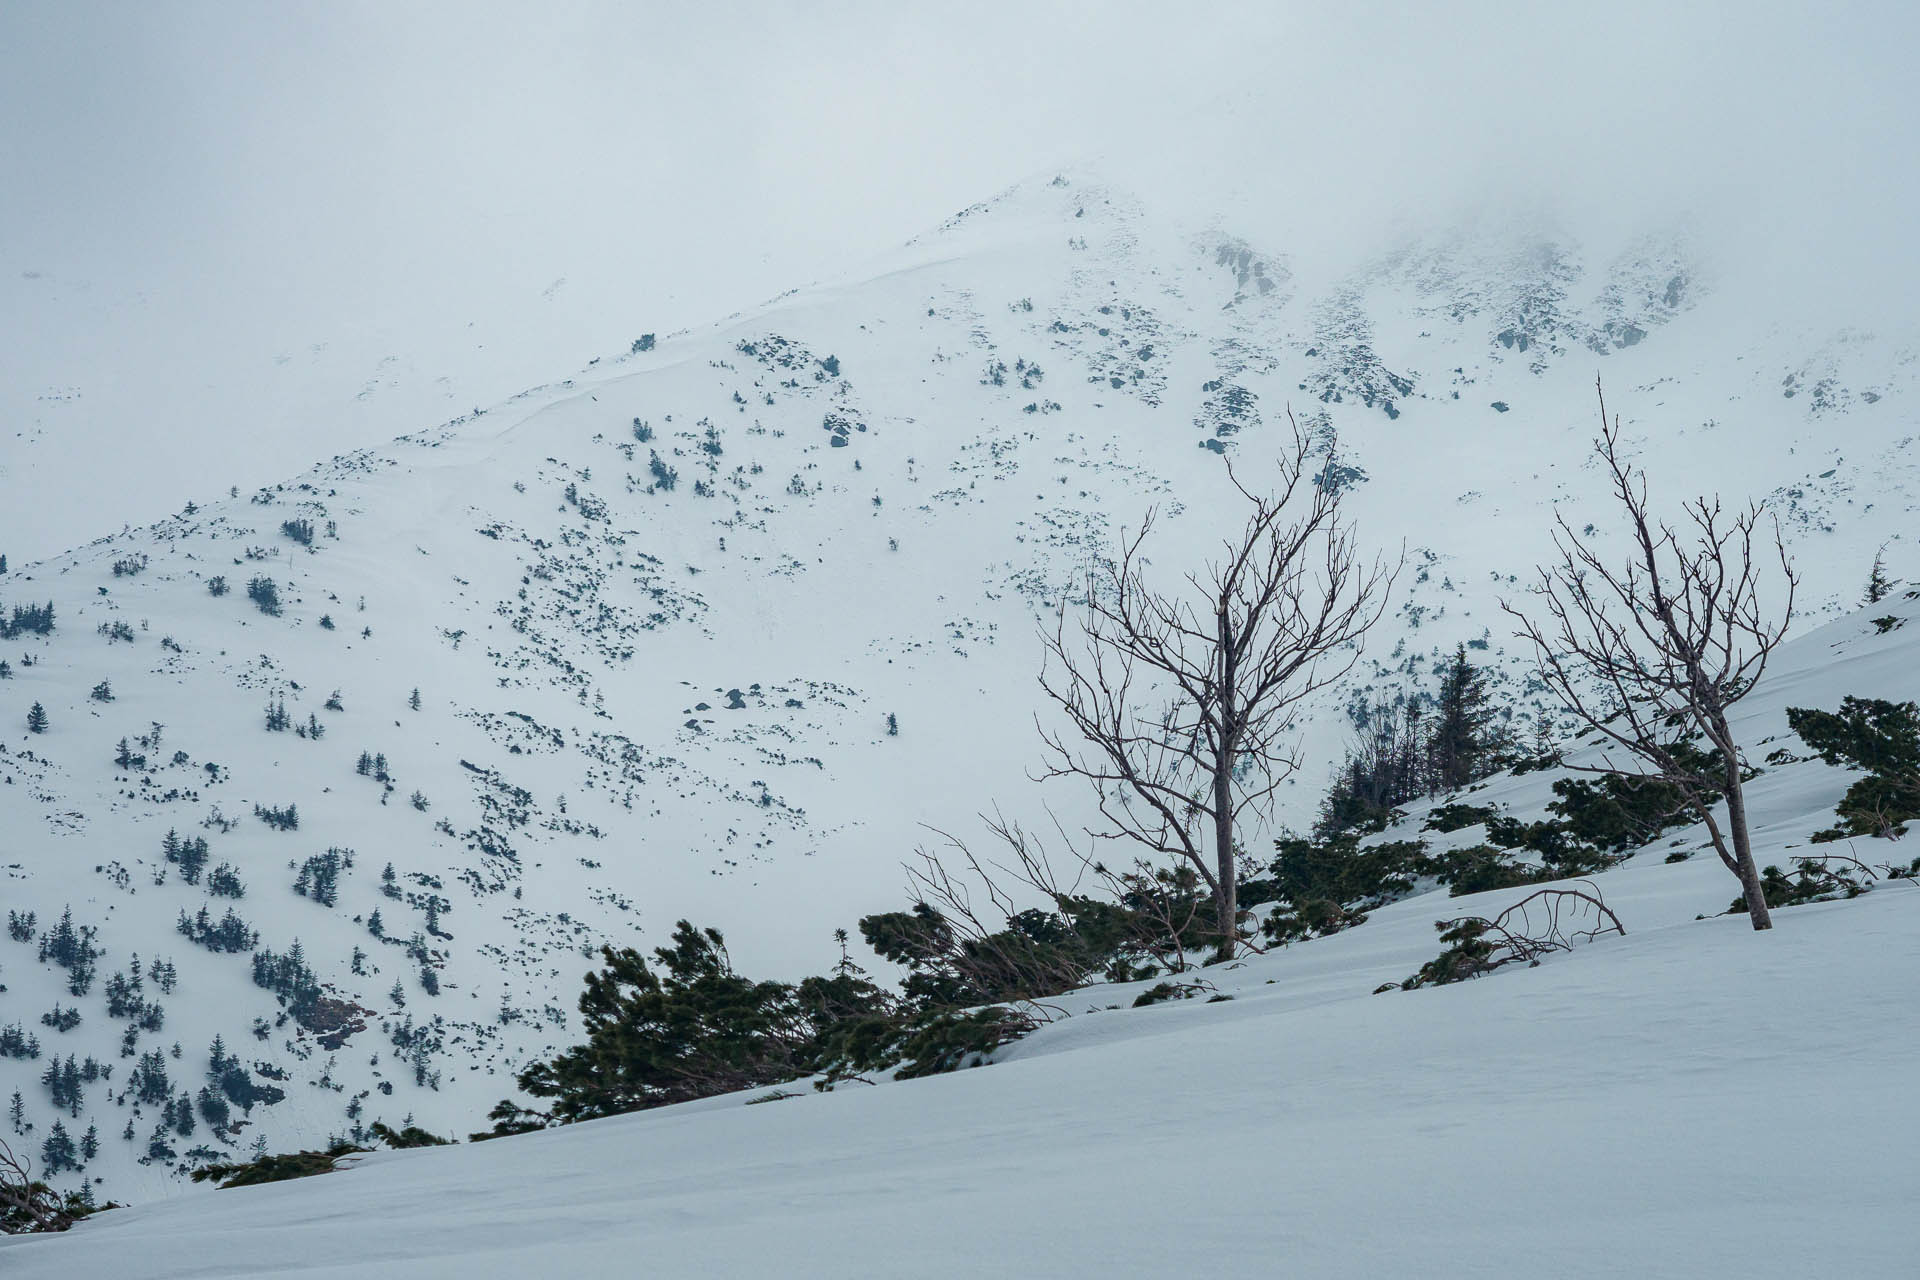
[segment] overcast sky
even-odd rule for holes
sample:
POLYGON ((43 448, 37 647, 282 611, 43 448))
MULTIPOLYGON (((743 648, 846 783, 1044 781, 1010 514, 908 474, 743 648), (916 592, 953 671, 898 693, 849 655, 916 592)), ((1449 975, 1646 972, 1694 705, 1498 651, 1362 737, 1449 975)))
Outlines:
POLYGON ((96 481, 57 516, 0 537, 34 555, 178 507, 193 484, 260 483, 319 455, 412 429, 573 370, 638 334, 712 319, 873 254, 1025 176, 1091 159, 1152 202, 1193 216, 1221 209, 1258 243, 1335 257, 1375 249, 1388 228, 1541 212, 1606 235, 1693 215, 1796 300, 1816 296, 1867 322, 1907 310, 1913 282, 1919 4, 1477 5, 726 3, 40 3, 0 2, 0 427, 0 490, 96 481))

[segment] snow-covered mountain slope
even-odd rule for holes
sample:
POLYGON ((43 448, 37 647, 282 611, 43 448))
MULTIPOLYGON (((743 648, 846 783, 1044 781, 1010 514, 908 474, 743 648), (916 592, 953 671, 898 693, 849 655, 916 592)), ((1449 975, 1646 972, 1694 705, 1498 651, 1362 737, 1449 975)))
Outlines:
MULTIPOLYGON (((7 1275, 470 1277, 615 1273, 635 1263, 665 1275, 971 1275, 1018 1266, 1043 1275, 1165 1275, 1195 1259, 1250 1275, 1504 1277, 1521 1257, 1545 1258, 1559 1276, 1905 1277, 1912 1267, 1904 1207, 1920 1115, 1908 1098, 1917 1038, 1905 976, 1920 962, 1920 889, 1898 881, 1857 899, 1783 908, 1767 934, 1721 912, 1737 885, 1710 854, 1668 864, 1666 841, 1587 881, 1618 911, 1627 932, 1459 985, 1372 994, 1435 954, 1434 917, 1493 913, 1531 890, 1403 900, 1345 932, 1204 971, 1222 999, 1131 1007, 1141 985, 1089 988, 1059 1001, 1064 1014, 981 1070, 826 1093, 740 1094, 478 1145, 372 1155, 333 1175, 100 1214, 65 1235, 0 1240, 7 1275)), ((1764 743, 1790 703, 1834 704, 1843 693, 1913 695, 1915 604, 1902 601, 1889 632, 1850 616, 1803 638, 1741 710, 1742 735, 1764 743)), ((1752 785, 1761 860, 1773 862, 1827 821, 1843 777, 1815 760, 1767 766, 1752 785)), ((1475 793, 1520 807, 1534 774, 1475 793)))
MULTIPOLYGON (((896 864, 930 825, 954 828, 991 803, 1074 819, 1085 797, 1031 784, 1039 622, 1052 615, 1097 547, 1157 504, 1165 520, 1155 562, 1174 572, 1238 522, 1222 456, 1254 485, 1269 474, 1288 405, 1334 466, 1367 542, 1409 550, 1396 601, 1352 687, 1326 699, 1284 817, 1308 814, 1343 735, 1342 700, 1426 679, 1434 656, 1466 641, 1504 671, 1513 661, 1495 602, 1539 557, 1555 500, 1610 520, 1585 457, 1596 368, 1665 489, 1773 497, 1819 613, 1855 596, 1877 545, 1900 536, 1911 509, 1912 348, 1860 334, 1806 334, 1713 291, 1712 271, 1670 238, 1595 257, 1550 238, 1437 237, 1329 280, 1254 238, 1162 226, 1119 194, 1063 177, 976 206, 846 282, 799 292, 707 330, 676 334, 561 383, 247 495, 181 494, 178 516, 0 577, 0 602, 54 605, 55 629, 0 641, 0 891, 25 940, 0 942, 0 1022, 39 1040, 40 1058, 0 1058, 0 1097, 19 1089, 37 1134, 57 1118, 40 1076, 55 1055, 97 1062, 68 1129, 98 1128, 101 1193, 141 1200, 177 1186, 179 1169, 229 1152, 310 1144, 378 1118, 465 1132, 527 1058, 571 1042, 577 982, 599 942, 659 941, 680 915, 724 928, 744 970, 796 974, 831 960, 830 929, 902 903, 896 864), (176 1117, 202 1083, 215 1034, 283 1098, 218 1133, 176 1117), (67 909, 101 952, 84 994, 36 945, 67 909), (148 980, 110 1016, 105 989, 135 961, 178 975, 170 991, 148 980), (313 987, 297 1021, 255 977, 301 989, 307 971, 281 962, 297 941, 313 987), (194 882, 162 853, 167 832, 208 844, 194 882), (205 907, 219 951, 179 932, 205 907), (210 896, 211 872, 225 864, 245 896, 210 896), (40 1021, 58 1005, 81 1013, 70 1030, 40 1021), (248 598, 254 580, 271 585, 278 614, 248 598)), ((31 511, 58 495, 8 493, 9 512, 31 511)), ((1517 678, 1511 709, 1533 714, 1517 678)))

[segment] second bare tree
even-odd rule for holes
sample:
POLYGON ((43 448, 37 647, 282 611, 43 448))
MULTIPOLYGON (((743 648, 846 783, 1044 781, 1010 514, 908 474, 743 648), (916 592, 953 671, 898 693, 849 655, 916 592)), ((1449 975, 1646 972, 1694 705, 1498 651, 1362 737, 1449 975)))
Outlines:
POLYGON ((1603 755, 1599 765, 1574 768, 1656 779, 1677 788, 1707 830, 1719 859, 1738 877, 1754 929, 1771 928, 1770 915, 1752 852, 1744 793, 1744 765, 1727 713, 1755 685, 1791 622, 1797 578, 1777 525, 1758 502, 1729 514, 1717 498, 1699 497, 1687 502, 1678 528, 1650 515, 1644 471, 1625 458, 1618 417, 1610 421, 1600 392, 1601 432, 1594 449, 1631 524, 1632 551, 1617 566, 1604 561, 1591 542, 1556 511, 1557 562, 1541 568, 1532 592, 1543 616, 1531 616, 1503 600, 1502 608, 1520 622, 1519 636, 1532 643, 1542 681, 1580 722, 1629 755, 1629 763, 1603 755), (1768 608, 1766 578, 1777 558, 1779 605, 1768 608), (1724 827, 1715 809, 1721 797, 1727 806, 1724 827))

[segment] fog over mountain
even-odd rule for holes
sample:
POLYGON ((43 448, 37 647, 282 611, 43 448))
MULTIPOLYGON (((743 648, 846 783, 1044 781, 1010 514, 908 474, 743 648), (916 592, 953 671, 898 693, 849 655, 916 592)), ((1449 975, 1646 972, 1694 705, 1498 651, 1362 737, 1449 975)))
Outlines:
POLYGON ((1224 220, 1332 276, 1406 237, 1490 219, 1556 223, 1591 244, 1689 224, 1761 305, 1870 329, 1902 315, 1916 254, 1902 215, 1913 203, 1914 100, 1902 60, 1917 25, 1910 5, 1613 5, 1585 11, 1459 6, 1023 5, 550 6, 534 18, 518 6, 23 5, 0 14, 0 150, 11 178, 0 212, 0 384, 6 391, 0 465, 12 485, 64 495, 28 525, 9 517, 7 551, 27 560, 168 510, 174 496, 252 487, 332 451, 374 443, 576 370, 638 336, 709 320, 847 268, 1013 180, 1091 161, 1169 217, 1224 220))

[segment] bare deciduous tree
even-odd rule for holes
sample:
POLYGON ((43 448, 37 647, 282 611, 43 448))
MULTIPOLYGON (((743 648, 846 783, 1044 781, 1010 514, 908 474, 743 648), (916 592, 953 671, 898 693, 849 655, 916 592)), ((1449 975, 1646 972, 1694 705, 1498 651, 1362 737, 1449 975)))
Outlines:
POLYGON ((1340 508, 1340 487, 1311 466, 1310 445, 1296 425, 1275 492, 1258 495, 1228 475, 1252 509, 1241 534, 1226 543, 1224 557, 1169 589, 1148 582, 1144 552, 1156 521, 1150 510, 1136 533, 1122 538, 1118 558, 1097 564, 1087 573, 1085 617, 1070 630, 1065 605, 1047 644, 1041 687, 1064 712, 1079 741, 1041 726, 1049 760, 1042 777, 1079 777, 1094 783, 1105 825, 1090 836, 1131 841, 1193 867, 1209 889, 1218 915, 1221 959, 1233 957, 1238 943, 1235 832, 1242 815, 1268 813, 1275 790, 1299 765, 1292 733, 1303 700, 1342 677, 1358 660, 1362 638, 1383 613, 1398 563, 1364 559, 1340 508))
POLYGON ((1762 578, 1768 571, 1756 554, 1765 508, 1758 502, 1730 515, 1717 498, 1698 497, 1685 504, 1681 529, 1650 515, 1644 472, 1623 457, 1619 418, 1609 419, 1600 393, 1601 434, 1594 447, 1632 524, 1633 551, 1620 567, 1612 567, 1556 512, 1558 563, 1543 567, 1532 592, 1545 614, 1535 619, 1503 600, 1502 607, 1521 624, 1517 636, 1532 642, 1542 681, 1576 718, 1632 757, 1631 768, 1608 755, 1585 771, 1658 779, 1677 788, 1703 823, 1722 862, 1739 878, 1755 930, 1772 927, 1750 844, 1739 747, 1728 724, 1728 710, 1755 685, 1792 619, 1796 577, 1775 520, 1770 535, 1785 585, 1778 609, 1763 605, 1762 578), (1727 805, 1724 827, 1714 809, 1721 796, 1727 805), (1704 739, 1706 753, 1689 748, 1695 738, 1704 739))

